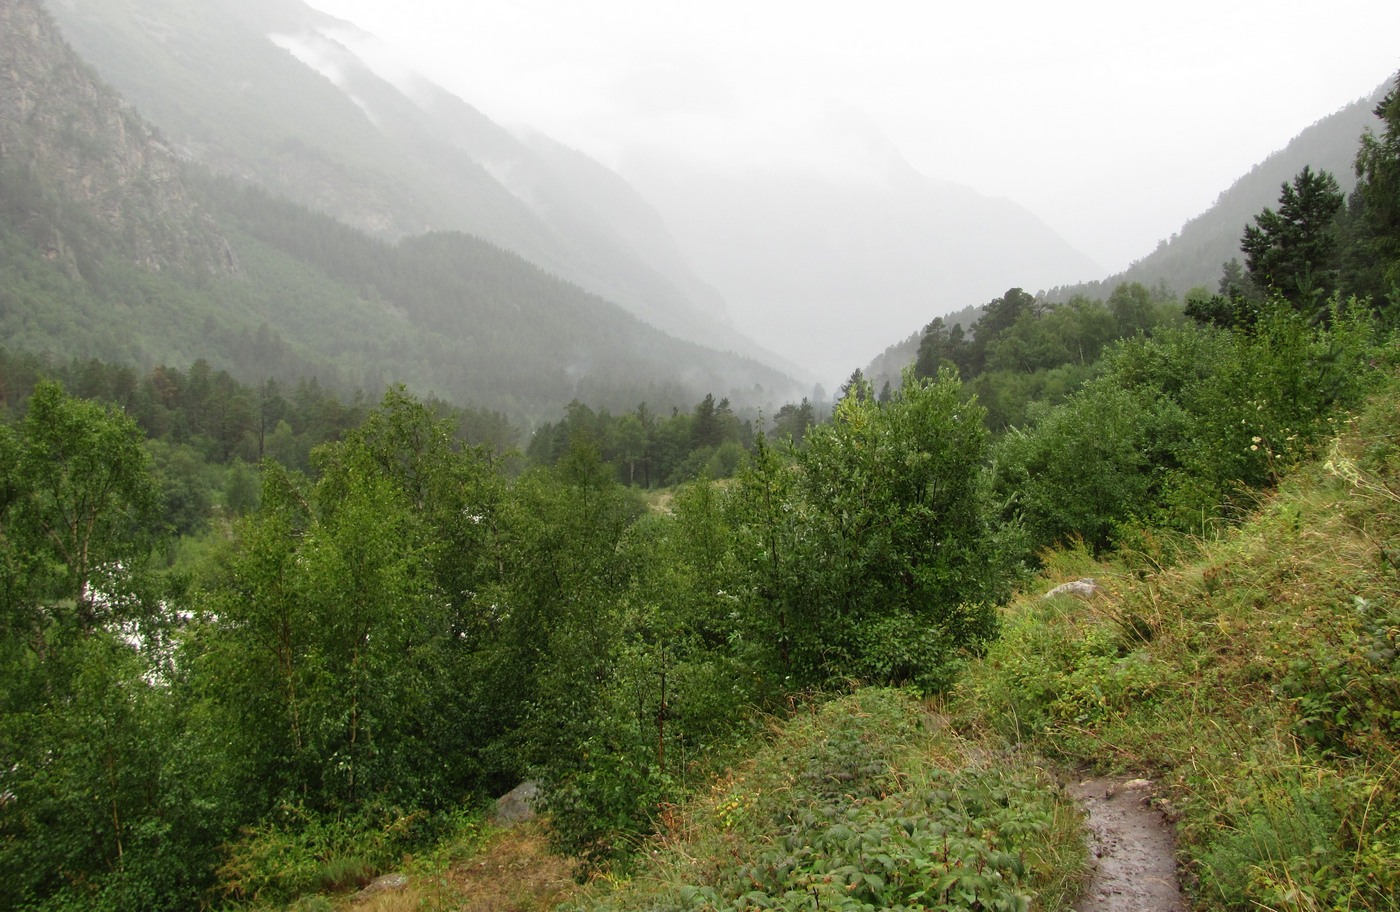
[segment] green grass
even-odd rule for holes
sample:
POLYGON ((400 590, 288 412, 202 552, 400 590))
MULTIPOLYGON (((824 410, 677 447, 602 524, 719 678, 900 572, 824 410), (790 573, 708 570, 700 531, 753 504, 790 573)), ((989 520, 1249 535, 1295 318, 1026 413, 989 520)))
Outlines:
POLYGON ((313 814, 300 807, 287 805, 274 819, 248 831, 225 850, 225 861, 217 873, 223 898, 239 907, 280 908, 291 902, 298 907, 363 888, 379 875, 393 871, 409 871, 414 877, 434 877, 480 849, 484 826, 480 815, 467 809, 436 814, 389 812, 336 819, 313 814))
POLYGON ((1095 575, 1106 590, 1092 601, 1027 596, 1006 612, 1004 636, 966 676, 953 706, 959 724, 1062 763, 1159 775, 1179 813, 1180 847, 1195 905, 1212 909, 1400 909, 1400 576, 1392 543, 1400 539, 1400 466, 1395 439, 1400 426, 1400 384, 1346 424, 1327 454, 1290 477, 1248 522, 1212 541, 1196 542, 1191 556, 1164 570, 1125 557, 1095 566, 1074 550, 1051 560, 1052 578, 1095 575))
POLYGON ((801 909, 1020 909, 1057 907, 1075 889, 1084 854, 1077 814, 1046 772, 1018 755, 993 759, 954 732, 911 693, 868 688, 800 713, 779 728, 754 759, 687 806, 665 810, 666 832, 640 854, 644 860, 631 878, 599 882, 573 910, 722 910, 748 908, 801 909))

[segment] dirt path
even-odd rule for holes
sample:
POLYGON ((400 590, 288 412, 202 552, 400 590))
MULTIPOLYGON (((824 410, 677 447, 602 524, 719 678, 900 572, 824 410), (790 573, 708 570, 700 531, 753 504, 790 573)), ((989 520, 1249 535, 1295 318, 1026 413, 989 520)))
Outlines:
POLYGON ((1075 907, 1076 912, 1185 912, 1186 907, 1180 891, 1174 854, 1174 835, 1171 826, 1151 804, 1152 784, 1142 779, 1095 778, 1083 781, 1069 790, 1086 811, 1093 870, 1091 881, 1075 907))

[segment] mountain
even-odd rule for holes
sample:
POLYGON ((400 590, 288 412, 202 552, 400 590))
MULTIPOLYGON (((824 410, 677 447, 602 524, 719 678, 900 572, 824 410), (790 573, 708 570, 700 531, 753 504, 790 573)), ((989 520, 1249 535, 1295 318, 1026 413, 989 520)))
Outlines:
POLYGON ((8 2, 0 6, 0 36, 4 36, 5 68, 0 74, 0 182, 6 224, 25 232, 52 262, 74 275, 101 254, 101 238, 108 233, 120 234, 132 259, 155 270, 184 262, 205 273, 218 274, 237 270, 225 240, 207 213, 194 202, 174 152, 109 89, 92 79, 90 70, 71 54, 35 4, 8 2))
POLYGON ((163 132, 186 157, 337 218, 370 234, 391 240, 432 230, 461 231, 491 242, 677 336, 773 360, 770 355, 737 334, 725 316, 723 301, 689 269, 654 212, 616 174, 542 137, 518 138, 465 102, 391 60, 373 36, 292 0, 51 0, 52 10, 76 50, 163 132))
POLYGON ((98 357, 143 365, 186 364, 200 357, 249 381, 317 373, 324 382, 374 391, 387 382, 404 382, 420 392, 501 410, 526 421, 554 415, 569 399, 582 398, 598 407, 691 405, 709 392, 749 403, 781 402, 795 393, 791 379, 759 362, 670 337, 612 303, 546 272, 499 246, 459 232, 435 232, 390 243, 245 183, 179 160, 162 134, 144 122, 71 51, 36 0, 7 0, 0 8, 0 271, 0 336, 7 345, 64 359, 98 357))
MULTIPOLYGON (((1198 285, 1215 291, 1225 262, 1243 258, 1239 248, 1244 229, 1265 207, 1276 208, 1282 183, 1289 182, 1307 165, 1333 173, 1343 190, 1350 193, 1356 182, 1353 164, 1360 135, 1368 128, 1379 132, 1382 124, 1373 112, 1392 83, 1386 82, 1370 94, 1307 127, 1284 148, 1257 165, 1220 194, 1212 208, 1187 222, 1179 231, 1125 271, 1102 280, 1060 285, 1039 294, 1047 303, 1062 303, 1077 295, 1104 301, 1119 284, 1138 282, 1149 288, 1164 286, 1179 297, 1198 285)), ((897 379, 900 370, 915 359, 922 333, 921 329, 891 345, 864 367, 865 376, 878 384, 887 379, 897 379)), ((930 307, 927 313, 928 320, 944 311, 930 307)), ((963 323, 966 329, 976 317, 975 312, 963 323)))
POLYGON ((1225 263, 1232 259, 1244 260, 1239 247, 1244 230, 1264 208, 1277 208, 1282 183, 1290 182, 1307 165, 1332 173, 1345 193, 1355 187, 1354 161, 1360 135, 1368 128, 1379 131, 1382 123, 1373 112, 1389 87, 1390 82, 1304 129, 1285 147, 1259 163, 1222 193, 1207 211, 1187 222, 1175 235, 1160 242, 1155 250, 1120 273, 1103 280, 1058 287, 1045 294, 1048 300, 1059 302, 1078 294, 1104 299, 1121 282, 1139 282, 1151 288, 1163 283, 1178 296, 1199 285, 1215 291, 1225 263))
MULTIPOLYGON (((704 163, 654 151, 636 153, 623 162, 622 173, 659 209, 688 260, 722 292, 740 329, 787 357, 820 370, 823 381, 833 383, 869 361, 890 342, 925 325, 933 316, 987 301, 1015 285, 1051 284, 1101 272, 1100 268, 1027 211, 1010 201, 987 197, 958 184, 921 175, 877 135, 856 133, 863 160, 849 170, 794 167, 744 168, 704 163)), ((873 128, 842 123, 840 137, 849 146, 851 132, 873 128)))

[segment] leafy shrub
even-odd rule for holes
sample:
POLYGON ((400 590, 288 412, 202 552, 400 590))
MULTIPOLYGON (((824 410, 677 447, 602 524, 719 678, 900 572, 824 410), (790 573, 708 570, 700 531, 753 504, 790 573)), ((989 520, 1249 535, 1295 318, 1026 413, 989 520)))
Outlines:
POLYGON ((918 380, 909 372, 902 389, 886 404, 853 394, 842 399, 830 424, 811 428, 791 472, 762 448, 736 487, 733 502, 739 554, 754 555, 742 565, 736 587, 747 593, 759 640, 775 644, 776 676, 798 687, 819 687, 854 678, 882 684, 941 684, 964 651, 974 652, 996 632, 995 604, 1008 592, 1007 572, 1014 563, 991 528, 990 510, 981 476, 986 440, 980 405, 964 400, 957 378, 947 372, 936 381, 918 380), (891 644, 889 634, 897 634, 904 642, 891 644))
POLYGON ((353 889, 367 885, 374 877, 403 863, 406 856, 450 835, 459 840, 476 828, 478 818, 466 809, 432 815, 423 811, 367 810, 355 816, 337 819, 316 814, 299 805, 282 805, 273 817, 245 831, 244 837, 227 847, 225 860, 218 870, 220 889, 227 898, 260 903, 288 903, 304 895, 353 889))
POLYGON ((652 830, 654 818, 671 788, 670 780, 647 755, 648 746, 632 741, 624 748, 611 738, 600 737, 586 740, 574 767, 551 782, 545 794, 544 809, 550 814, 551 840, 559 849, 582 860, 585 871, 625 863, 634 846, 652 830))
MULTIPOLYGON (((1072 815, 1062 813, 1062 795, 1034 771, 964 763, 958 750, 908 692, 866 688, 793 718, 753 764, 691 810, 690 840, 657 865, 676 864, 660 882, 638 877, 637 888, 597 898, 594 909, 702 910, 777 909, 952 909, 1026 910, 1037 896, 1051 904, 1063 896, 1052 891, 1052 872, 1073 869, 1084 853, 1072 815)), ((1072 877, 1054 884, 1058 892, 1072 877)))
POLYGON ((1206 328, 1174 330, 1121 343, 1106 356, 1102 375, 1058 405, 1040 410, 1029 428, 1008 434, 994 453, 998 496, 1022 516, 1038 547, 1054 546, 1079 535, 1099 553, 1122 541, 1125 528, 1136 534, 1156 526, 1195 534, 1215 516, 1238 521, 1258 502, 1255 491, 1276 484, 1283 473, 1309 455, 1330 428, 1336 408, 1357 404, 1373 384, 1371 324, 1362 307, 1334 305, 1328 322, 1314 327, 1288 307, 1268 308, 1250 328, 1228 331, 1206 328))

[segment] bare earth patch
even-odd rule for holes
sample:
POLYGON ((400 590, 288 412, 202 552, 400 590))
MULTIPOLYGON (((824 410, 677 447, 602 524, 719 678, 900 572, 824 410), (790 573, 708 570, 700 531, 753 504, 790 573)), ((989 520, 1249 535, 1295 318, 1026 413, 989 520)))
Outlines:
POLYGON ((482 853, 454 868, 450 874, 452 887, 461 894, 460 904, 453 907, 460 912, 529 912, 551 909, 579 889, 573 877, 574 861, 549 852, 546 835, 538 823, 526 823, 501 832, 493 839, 482 853))
POLYGON ((1069 790, 1086 812, 1093 869, 1091 880, 1075 907, 1076 912, 1183 912, 1186 908, 1180 889, 1174 853, 1175 841, 1172 826, 1151 803, 1151 783, 1143 779, 1099 778, 1083 781, 1069 790))

